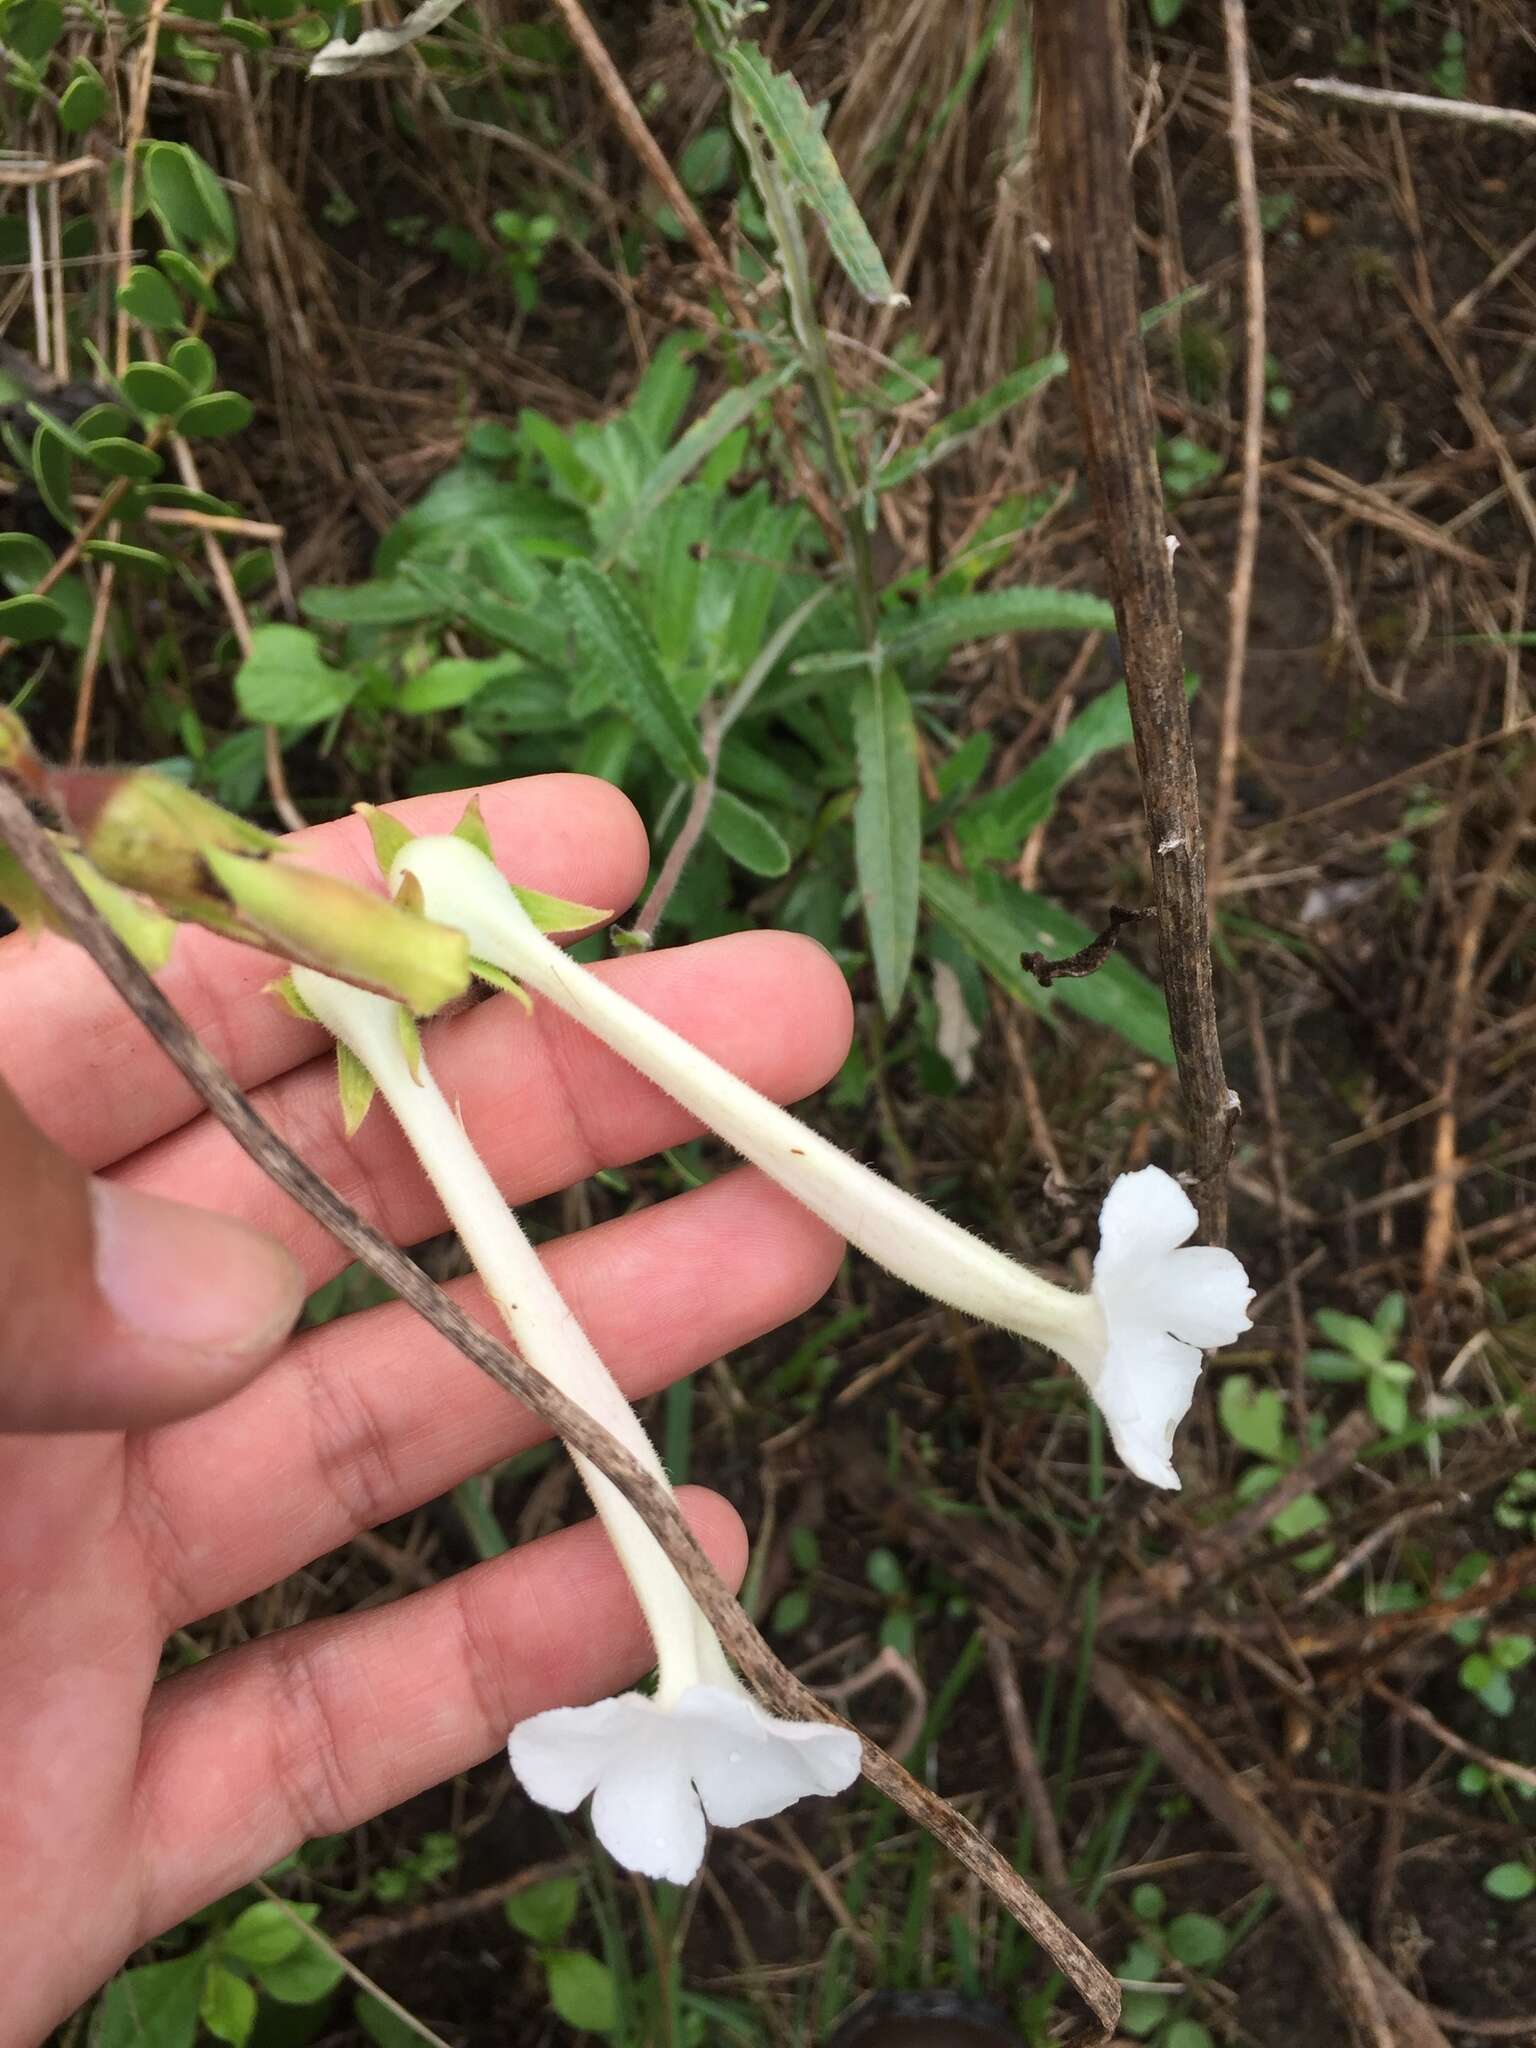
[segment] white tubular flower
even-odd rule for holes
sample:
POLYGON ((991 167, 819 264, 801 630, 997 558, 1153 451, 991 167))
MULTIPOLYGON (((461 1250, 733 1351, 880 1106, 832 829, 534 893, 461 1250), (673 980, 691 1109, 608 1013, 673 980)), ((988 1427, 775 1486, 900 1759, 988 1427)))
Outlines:
POLYGON ((345 75, 376 58, 387 56, 422 39, 460 6, 463 0, 425 0, 399 27, 367 29, 350 43, 343 38, 334 38, 315 53, 307 70, 309 78, 324 78, 345 75))
MULTIPOLYGON (((612 1483, 575 1451, 571 1453, 637 1596, 656 1648, 659 1681, 654 1699, 631 1693, 584 1708, 552 1709, 519 1725, 508 1740, 511 1763, 532 1797, 567 1812, 594 1791, 593 1821, 603 1845, 626 1867, 682 1884, 696 1874, 704 1848, 704 1816, 722 1826, 772 1816, 806 1794, 843 1791, 859 1773, 860 1745, 852 1730, 828 1724, 782 1722, 758 1708, 737 1679, 710 1624, 644 1521, 612 1483)), ((428 1069, 405 1011, 387 1000, 311 970, 295 968, 290 980, 304 1007, 330 1031, 386 1097, 525 1360, 575 1400, 665 1485, 664 1470, 642 1426, 552 1281, 428 1069)))
POLYGON ((1069 1361, 1093 1393, 1126 1466, 1152 1485, 1178 1488, 1168 1452, 1197 1380, 1201 1347, 1228 1343, 1245 1327, 1252 1291, 1236 1256, 1213 1248, 1179 1249, 1194 1227, 1195 1211, 1171 1177, 1155 1167, 1119 1179, 1104 1204, 1093 1290, 1085 1295, 1047 1281, 866 1168, 577 964, 541 933, 490 859, 460 837, 414 839, 395 854, 391 874, 416 877, 427 916, 463 929, 475 957, 487 960, 576 1019, 842 1235, 895 1275, 941 1302, 1040 1343, 1069 1361))

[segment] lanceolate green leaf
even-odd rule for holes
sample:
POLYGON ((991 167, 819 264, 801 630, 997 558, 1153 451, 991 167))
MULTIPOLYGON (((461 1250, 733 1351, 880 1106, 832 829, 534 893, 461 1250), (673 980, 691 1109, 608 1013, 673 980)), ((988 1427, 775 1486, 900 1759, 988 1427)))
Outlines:
POLYGON ((885 654, 896 660, 935 659, 968 642, 1019 632, 1115 630, 1113 607, 1089 593, 1023 586, 934 601, 923 606, 911 623, 882 635, 885 654))
POLYGON ((898 1008, 911 964, 916 935, 921 818, 916 732, 910 702, 898 678, 888 669, 876 668, 859 677, 851 698, 859 786, 854 808, 855 853, 859 884, 882 1003, 889 1016, 898 1008))
POLYGON ((571 562, 566 567, 559 582, 572 624, 584 652, 665 765, 680 779, 696 780, 705 773, 705 762, 697 734, 662 668, 654 643, 630 601, 611 578, 583 562, 571 562))
POLYGON ((709 834, 724 851, 752 873, 769 878, 782 877, 788 870, 791 858, 789 847, 776 827, 758 810, 727 790, 716 789, 707 821, 709 834))
POLYGON ((752 418, 760 406, 795 373, 793 362, 775 371, 765 372, 746 385, 728 391, 701 415, 653 466, 609 538, 602 559, 605 564, 619 558, 660 506, 730 435, 752 418))
POLYGON ((724 57, 738 109, 760 132, 799 200, 820 218, 835 256, 856 289, 875 304, 906 304, 904 296, 896 292, 883 259, 850 194, 820 125, 794 78, 775 71, 755 46, 736 42, 724 57))

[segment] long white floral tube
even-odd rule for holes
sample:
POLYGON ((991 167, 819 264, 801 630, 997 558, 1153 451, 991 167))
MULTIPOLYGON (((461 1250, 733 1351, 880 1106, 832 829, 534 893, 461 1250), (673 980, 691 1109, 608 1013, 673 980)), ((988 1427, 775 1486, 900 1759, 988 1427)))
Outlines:
MULTIPOLYGON (((845 1728, 780 1721, 752 1702, 730 1668, 717 1636, 648 1527, 616 1487, 583 1456, 571 1453, 629 1578, 655 1643, 659 1680, 654 1698, 630 1694, 589 1707, 553 1709, 519 1725, 508 1741, 512 1763, 533 1797, 567 1812, 592 1792, 594 1825, 610 1852, 632 1869, 683 1884, 695 1874, 703 1853, 706 1817, 724 1826, 770 1816, 807 1793, 843 1791, 859 1771, 859 1739, 845 1728)), ((646 1432, 548 1274, 420 1055, 408 1052, 402 1028, 411 1029, 398 1005, 319 973, 296 967, 291 981, 306 1008, 362 1063, 389 1104, 526 1361, 576 1401, 665 1485, 665 1474, 646 1432)))
POLYGON ((466 932, 474 956, 493 963, 576 1019, 851 1242, 899 1277, 941 1302, 1043 1344, 1069 1361, 1094 1393, 1124 1463, 1150 1484, 1178 1488, 1170 1457, 1173 1435, 1191 1400, 1204 1347, 1230 1342, 1245 1327, 1251 1291, 1241 1264, 1229 1251, 1184 1245, 1196 1225, 1195 1211, 1175 1181, 1156 1167, 1120 1177, 1106 1201, 1092 1293, 1056 1287, 851 1158, 567 956, 538 929, 492 862, 460 837, 428 837, 410 841, 394 856, 392 879, 408 872, 420 885, 427 915, 466 932))

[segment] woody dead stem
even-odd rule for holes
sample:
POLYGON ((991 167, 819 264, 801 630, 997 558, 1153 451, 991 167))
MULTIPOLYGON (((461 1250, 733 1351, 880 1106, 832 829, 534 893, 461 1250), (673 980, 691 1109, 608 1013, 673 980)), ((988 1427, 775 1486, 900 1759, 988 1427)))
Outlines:
POLYGON ((1125 93, 1126 51, 1121 0, 1038 0, 1035 28, 1041 155, 1057 302, 1061 310, 1075 404, 1118 626, 1151 848, 1164 983, 1192 1150, 1202 1234, 1212 1244, 1226 1241, 1225 1171, 1236 1108, 1224 1075, 1213 992, 1203 843, 1179 629, 1144 353, 1140 332, 1125 93))
MULTIPOLYGON (((724 1585, 664 1488, 577 1404, 471 1320, 417 1265, 352 1209, 271 1130, 88 901, 17 787, 0 774, 0 839, 47 898, 66 932, 86 951, 220 1123, 265 1173, 450 1343, 608 1477, 646 1522, 739 1667, 768 1705, 791 1718, 835 1722, 840 1720, 780 1662, 724 1585)), ((979 1879, 1065 1974, 1098 2019, 1104 2039, 1117 2024, 1121 1996, 1114 1979, 970 1822, 863 1735, 862 1774, 979 1879)))

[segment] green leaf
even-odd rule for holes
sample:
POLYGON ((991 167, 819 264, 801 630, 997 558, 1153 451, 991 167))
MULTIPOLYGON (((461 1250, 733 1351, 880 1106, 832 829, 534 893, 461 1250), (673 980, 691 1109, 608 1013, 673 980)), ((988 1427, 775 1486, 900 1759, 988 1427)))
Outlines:
POLYGON ((703 130, 684 146, 677 160, 678 174, 686 189, 696 197, 708 196, 718 191, 731 181, 734 164, 734 143, 728 128, 716 126, 703 130))
POLYGON ((243 2048, 253 2028, 257 2012, 257 1996, 249 1982, 215 1963, 210 1969, 205 1983, 200 2008, 200 2016, 205 2027, 220 2040, 230 2044, 230 2048, 243 2048))
POLYGON ((1508 1902, 1522 1901, 1536 1892, 1536 1868, 1524 1863, 1507 1862, 1489 1869, 1483 1880, 1483 1889, 1492 1897, 1508 1902))
POLYGON ((188 336, 176 341, 167 354, 167 367, 186 382, 192 392, 199 395, 211 389, 216 372, 215 358, 212 349, 200 337, 188 336))
POLYGON ((254 410, 250 400, 241 393, 225 390, 209 392, 194 398, 180 415, 177 424, 180 431, 188 437, 224 437, 242 431, 250 424, 254 410))
POLYGON ((896 292, 883 259, 847 187, 815 114, 792 76, 776 72, 756 47, 737 41, 728 50, 725 61, 733 92, 733 109, 739 118, 744 114, 768 146, 778 170, 786 177, 800 202, 820 218, 835 257, 856 289, 874 304, 906 305, 906 297, 896 292))
POLYGON ((604 2033, 613 2031, 619 2023, 619 2007, 612 1973, 602 1961, 582 1951, 556 1951, 544 1957, 550 2002, 557 2015, 569 2025, 589 2032, 604 2033))
POLYGON ((51 569, 54 558, 52 551, 38 538, 26 532, 0 532, 0 577, 31 586, 35 584, 51 569))
POLYGON ((1186 0, 1148 0, 1148 12, 1155 27, 1162 28, 1169 28, 1177 22, 1183 11, 1186 0))
POLYGON ((63 434, 51 423, 40 423, 34 436, 30 452, 34 480, 48 510, 60 525, 73 532, 76 525, 70 486, 71 449, 63 434))
POLYGON ((1220 1962, 1226 1953, 1228 1945, 1226 1930, 1218 1920, 1200 1913, 1186 1913, 1177 1916, 1167 1925, 1166 1936, 1169 1951, 1181 1962, 1192 1969, 1209 1968, 1220 1962))
POLYGON ((796 1587, 782 1595, 775 1604, 771 1619, 771 1628, 775 1633, 790 1634, 803 1627, 809 1619, 811 1611, 810 1595, 804 1587, 796 1587))
POLYGON ((1513 1633, 1490 1638, 1489 1651, 1496 1665, 1503 1671, 1512 1672, 1523 1668, 1536 1654, 1536 1639, 1522 1633, 1513 1633))
POLYGON ((488 659, 475 659, 444 657, 400 684, 396 699, 396 708, 405 714, 421 716, 458 708, 469 702, 490 682, 500 676, 521 672, 523 664, 517 656, 501 656, 488 659))
POLYGON ((27 593, 0 600, 0 638, 12 640, 19 645, 26 645, 57 636, 66 626, 66 613, 50 596, 27 593))
POLYGON ((343 709, 353 693, 354 679, 324 662, 315 634, 286 624, 268 624, 253 628, 251 652, 235 676, 235 697, 243 714, 254 722, 284 726, 313 725, 343 709))
POLYGON ((1201 2023, 1187 2018, 1177 2020, 1172 2023, 1162 2037, 1162 2048, 1215 2048, 1215 2043, 1211 2034, 1201 2023))
POLYGON ((574 1920, 580 1897, 579 1882, 573 1877, 558 1877, 529 1887, 504 1900, 504 1909, 508 1924, 542 1947, 551 1947, 565 1936, 574 1920))
POLYGON ((1400 1292, 1394 1291, 1383 1297, 1372 1320, 1374 1327, 1389 1349, 1395 1344, 1404 1326, 1406 1311, 1405 1296, 1400 1292))
MULTIPOLYGON (((1131 1911, 1139 1920, 1156 1923, 1161 1920, 1166 1907, 1166 1897, 1161 1887, 1150 1881, 1136 1886, 1130 1896, 1131 1911)), ((1144 1974, 1134 1970, 1129 1972, 1132 1977, 1144 1974)), ((1156 1975, 1155 1965, 1149 1974, 1156 1975)))
POLYGON ((160 457, 155 451, 127 438, 104 436, 89 443, 89 461, 96 469, 109 476, 126 478, 140 482, 151 482, 160 475, 163 465, 160 457))
POLYGON ((1120 2025, 1120 2031, 1138 2039, 1147 2036, 1164 2019, 1171 2006, 1175 1992, 1171 1986, 1169 1994, 1140 1991, 1127 1992, 1123 1998, 1120 2025))
POLYGON ((1389 1356, 1388 1341, 1377 1328, 1360 1317, 1326 1308, 1315 1310, 1313 1319, 1319 1329, 1332 1343, 1347 1353, 1370 1365, 1382 1362, 1389 1356))
POLYGON ((569 436, 553 422, 535 410, 524 407, 518 417, 518 436, 529 444, 543 461, 553 482, 568 496, 579 504, 588 504, 597 497, 600 487, 598 479, 582 460, 569 436))
POLYGON ((360 1993, 354 2003, 355 2016, 361 2029, 378 2048, 421 2048, 421 2036, 390 2009, 369 1993, 360 1993))
POLYGON ((92 2048, 192 2048, 196 2037, 203 1986, 211 1958, 207 1947, 200 1947, 182 1958, 125 1971, 108 1984, 96 2009, 92 2031, 92 2048))
POLYGON ((724 851, 753 874, 773 878, 784 876, 790 865, 790 850, 777 828, 760 812, 727 790, 716 789, 706 823, 709 834, 724 851))
POLYGON ((157 551, 127 543, 107 540, 94 540, 85 544, 83 555, 89 560, 112 564, 131 573, 149 574, 159 577, 168 574, 172 566, 168 557, 157 551))
POLYGON ((169 366, 151 361, 138 361, 128 365, 120 379, 124 392, 137 411, 150 416, 174 415, 195 395, 192 387, 183 376, 169 366))
POLYGON ((208 311, 217 312, 219 305, 217 297, 202 268, 179 250, 167 249, 157 253, 156 262, 160 271, 208 311))
POLYGON ((360 802, 354 806, 355 812, 363 817, 368 827, 376 860, 381 874, 387 878, 396 857, 416 836, 397 818, 376 806, 360 802))
POLYGON ((282 2004, 309 2005, 327 1996, 345 1974, 343 1962, 316 1943, 308 1942, 286 1958, 258 1967, 257 1974, 264 1992, 282 2004))
POLYGON ((346 1138, 353 1138, 367 1116, 376 1092, 376 1083, 370 1071, 348 1046, 338 1040, 336 1049, 338 1090, 346 1138))
POLYGON ((63 31, 64 16, 58 0, 8 0, 0 11, 0 44, 32 65, 41 64, 54 47, 63 31))
POLYGON ((620 556, 653 517, 664 501, 738 428, 751 419, 772 394, 789 380, 798 366, 790 364, 779 370, 764 373, 746 385, 728 391, 695 421, 648 472, 613 532, 607 534, 604 559, 610 561, 620 556))
POLYGON ((159 271, 139 264, 131 269, 127 278, 119 288, 116 297, 117 306, 131 318, 150 329, 160 331, 178 330, 184 327, 181 304, 173 288, 159 271))
POLYGON ((1088 593, 1024 586, 932 601, 921 607, 912 623, 881 634, 886 653, 895 660, 937 660, 965 643, 1008 634, 1038 631, 1115 631, 1114 610, 1107 602, 1088 593))
POLYGON ((955 821, 959 841, 968 858, 1013 861, 1030 833, 1050 815, 1063 787, 1101 753, 1131 744, 1133 736, 1126 686, 1121 682, 1093 699, 1076 714, 1059 737, 1041 749, 1026 769, 1008 784, 962 808, 955 821))
POLYGON ((300 606, 305 615, 320 622, 362 626, 390 626, 416 623, 437 616, 442 608, 437 597, 416 584, 381 578, 350 587, 313 586, 301 595, 300 606))
MULTIPOLYGON (((226 1951, 254 1967, 281 1960, 306 1945, 305 1935, 278 1903, 272 1900, 260 1900, 243 1910, 224 1933, 221 1944, 226 1951)), ((312 1907, 307 1910, 296 1908, 302 1918, 313 1918, 318 1909, 312 1907)))
POLYGON ((92 407, 74 421, 74 431, 82 442, 93 443, 98 440, 132 438, 135 423, 126 409, 114 403, 103 402, 92 407))
POLYGON ((1241 1447, 1263 1458, 1272 1459, 1279 1456, 1284 1442, 1284 1401, 1276 1390, 1258 1384, 1246 1373, 1230 1373, 1222 1378, 1218 1406, 1221 1421, 1229 1436, 1241 1447))
POLYGON ((75 61, 73 77, 60 98, 58 113, 59 123, 66 133, 73 135, 83 133, 101 119, 107 108, 107 92, 100 74, 88 60, 81 58, 75 61))
POLYGON ((916 939, 922 821, 916 733, 911 704, 898 676, 883 667, 863 673, 856 682, 851 703, 858 783, 853 816, 858 883, 882 1004, 888 1017, 898 1009, 910 969, 916 939))
POLYGON ((1378 1372, 1370 1375, 1367 1387, 1367 1405, 1372 1418, 1386 1434, 1395 1434, 1407 1426, 1409 1418, 1409 1403, 1406 1389, 1378 1372))
POLYGON ((574 561, 566 565, 559 586, 581 649, 669 770, 680 779, 697 780, 706 770, 698 735, 662 669, 653 641, 629 600, 612 579, 584 562, 574 561))

